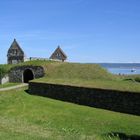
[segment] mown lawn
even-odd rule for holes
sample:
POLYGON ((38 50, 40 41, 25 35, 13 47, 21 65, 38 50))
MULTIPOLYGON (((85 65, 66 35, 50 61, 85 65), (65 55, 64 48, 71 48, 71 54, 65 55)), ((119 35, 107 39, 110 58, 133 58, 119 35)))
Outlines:
POLYGON ((131 115, 113 112, 105 110, 99 109, 83 106, 76 105, 71 103, 64 102, 42 97, 30 95, 25 92, 23 88, 19 90, 15 90, 4 92, 0 92, 0 139, 3 140, 63 140, 118 140, 124 138, 131 139, 129 140, 134 140, 134 138, 140 138, 140 117, 138 116, 131 115))

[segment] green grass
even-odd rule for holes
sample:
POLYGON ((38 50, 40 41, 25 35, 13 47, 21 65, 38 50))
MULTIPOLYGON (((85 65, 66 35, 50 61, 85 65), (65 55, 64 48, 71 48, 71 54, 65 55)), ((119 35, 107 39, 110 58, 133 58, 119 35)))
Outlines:
POLYGON ((140 82, 138 82, 140 79, 140 75, 120 76, 114 75, 110 73, 106 70, 100 66, 95 64, 87 64, 73 63, 69 63, 65 62, 65 63, 53 61, 45 61, 37 60, 33 61, 30 61, 18 64, 19 65, 0 65, 0 66, 4 66, 7 71, 12 67, 20 66, 25 65, 35 65, 33 66, 39 65, 45 68, 45 77, 38 79, 32 81, 39 82, 43 82, 61 84, 71 85, 78 86, 82 86, 98 88, 107 89, 112 89, 124 91, 140 92, 140 82))
POLYGON ((140 83, 131 81, 115 80, 117 81, 113 80, 109 80, 101 79, 103 80, 99 79, 89 80, 73 79, 46 79, 42 78, 40 79, 32 80, 35 82, 44 83, 59 84, 64 85, 68 85, 82 87, 96 88, 105 89, 124 91, 128 91, 140 93, 140 83))
POLYGON ((46 67, 46 78, 61 79, 78 79, 85 80, 102 79, 112 79, 116 77, 114 76, 113 75, 109 73, 104 69, 100 66, 95 64, 88 64, 72 63, 54 63, 50 66, 52 67, 46 67))
POLYGON ((108 111, 84 106, 81 106, 69 103, 41 97, 37 96, 33 96, 26 93, 23 89, 15 90, 4 92, 0 92, 0 139, 3 140, 9 139, 12 140, 30 140, 28 139, 37 140, 112 140, 120 140, 116 137, 110 137, 109 133, 117 132, 118 133, 123 133, 127 136, 140 135, 140 117, 132 115, 125 114, 108 111))
POLYGON ((44 67, 46 74, 47 77, 56 78, 70 78, 68 79, 75 77, 82 79, 91 79, 96 78, 109 79, 113 78, 113 75, 112 75, 98 65, 94 64, 89 64, 71 63, 65 63, 54 61, 44 61, 38 60, 36 61, 29 61, 15 65, 0 65, 0 67, 3 67, 8 71, 13 67, 21 66, 26 65, 31 65, 38 66, 36 65, 42 66, 44 67))
POLYGON ((4 73, 5 74, 7 74, 10 70, 11 68, 19 66, 29 65, 38 66, 38 65, 41 66, 45 67, 47 65, 45 64, 57 63, 54 61, 47 60, 49 61, 34 60, 36 61, 28 61, 23 63, 15 64, 0 64, 0 75, 4 73))
POLYGON ((14 86, 19 85, 19 83, 6 83, 2 85, 0 85, 0 88, 4 88, 14 86))
MULTIPOLYGON (((45 77, 38 79, 32 81, 37 82, 43 82, 50 83, 61 84, 77 86, 91 87, 95 88, 110 89, 125 91, 140 92, 140 83, 133 80, 124 80, 129 78, 127 77, 129 76, 124 76, 122 77, 109 73, 98 65, 93 64, 89 64, 71 63, 64 63, 56 62, 54 63, 48 63, 45 65, 44 65, 46 72, 46 73, 45 77)), ((133 77, 137 77, 135 76, 130 76, 133 77)))

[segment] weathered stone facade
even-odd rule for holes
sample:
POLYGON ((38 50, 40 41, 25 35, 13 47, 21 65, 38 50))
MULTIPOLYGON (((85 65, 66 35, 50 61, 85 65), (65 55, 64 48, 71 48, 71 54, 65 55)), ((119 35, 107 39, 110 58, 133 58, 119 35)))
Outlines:
POLYGON ((9 73, 9 82, 11 82, 24 83, 24 82, 26 83, 30 80, 38 78, 43 77, 45 73, 44 70, 44 68, 40 66, 33 66, 27 65, 25 66, 18 66, 11 69, 9 73))
POLYGON ((19 63, 24 62, 24 58, 25 56, 23 51, 17 42, 15 38, 9 49, 7 55, 7 63, 10 64, 15 64, 19 63))
MULTIPOLYGON (((25 58, 25 56, 24 52, 16 40, 15 38, 9 49, 7 53, 7 63, 10 64, 17 64, 25 61, 36 60, 48 60, 48 58, 41 58, 35 57, 25 58)), ((62 61, 62 62, 66 60, 67 58, 67 56, 60 47, 59 45, 57 48, 52 54, 49 59, 58 61, 62 61)))
POLYGON ((65 101, 71 102, 83 105, 105 109, 115 111, 124 113, 128 113, 138 115, 140 115, 140 93, 131 92, 115 90, 104 89, 92 88, 84 87, 80 87, 65 85, 52 84, 48 83, 29 82, 29 93, 33 94, 34 95, 38 95, 51 98, 60 100, 65 101))
POLYGON ((64 61, 68 58, 67 57, 66 55, 60 47, 59 45, 57 48, 50 57, 50 59, 58 60, 60 61, 64 61))

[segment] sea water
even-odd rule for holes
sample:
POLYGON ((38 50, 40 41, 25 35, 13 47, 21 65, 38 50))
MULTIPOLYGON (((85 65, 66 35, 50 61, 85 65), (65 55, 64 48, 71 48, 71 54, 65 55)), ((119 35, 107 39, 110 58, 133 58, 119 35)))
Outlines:
POLYGON ((114 74, 119 74, 124 75, 122 74, 126 75, 135 74, 140 74, 140 63, 101 63, 99 64, 110 72, 114 74))
POLYGON ((140 74, 140 67, 139 69, 137 68, 133 69, 135 68, 106 68, 108 71, 114 74, 121 74, 121 75, 125 74, 129 75, 132 74, 140 74))

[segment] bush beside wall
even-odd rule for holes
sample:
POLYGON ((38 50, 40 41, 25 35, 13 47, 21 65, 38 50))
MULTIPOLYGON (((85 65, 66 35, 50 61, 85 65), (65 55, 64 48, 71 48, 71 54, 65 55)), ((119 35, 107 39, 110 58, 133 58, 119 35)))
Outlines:
POLYGON ((132 114, 139 115, 140 115, 140 93, 125 92, 121 91, 113 90, 102 89, 92 88, 80 87, 65 85, 61 85, 45 83, 31 82, 29 84, 29 93, 32 94, 47 97, 64 101, 66 101, 83 105, 105 109, 119 112, 132 114))

